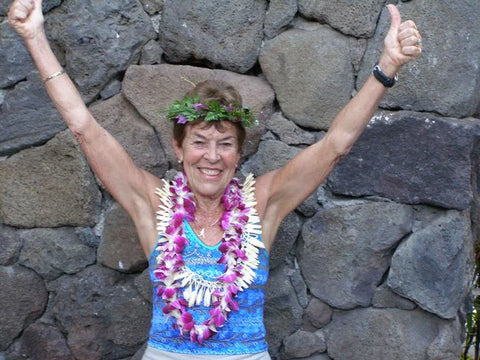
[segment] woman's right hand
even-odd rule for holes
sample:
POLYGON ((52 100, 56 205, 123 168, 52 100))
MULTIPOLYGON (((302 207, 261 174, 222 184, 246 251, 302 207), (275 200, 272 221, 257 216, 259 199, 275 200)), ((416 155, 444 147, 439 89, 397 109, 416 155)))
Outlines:
POLYGON ((42 0, 15 0, 10 7, 8 14, 9 23, 18 34, 25 40, 33 39, 44 31, 43 28, 44 18, 42 12, 42 0))

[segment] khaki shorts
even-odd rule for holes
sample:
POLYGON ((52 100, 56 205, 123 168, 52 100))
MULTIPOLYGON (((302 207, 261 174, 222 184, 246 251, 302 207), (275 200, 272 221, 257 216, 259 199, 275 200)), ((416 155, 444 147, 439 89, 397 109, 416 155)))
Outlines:
POLYGON ((203 355, 183 354, 179 353, 167 352, 153 348, 148 346, 141 360, 271 360, 271 359, 267 351, 260 353, 253 354, 233 355, 203 355))

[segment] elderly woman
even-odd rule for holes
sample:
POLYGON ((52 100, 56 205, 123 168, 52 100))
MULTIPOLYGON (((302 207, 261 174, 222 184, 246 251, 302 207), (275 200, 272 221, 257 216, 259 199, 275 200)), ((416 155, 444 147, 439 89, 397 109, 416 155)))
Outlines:
POLYGON ((199 84, 181 100, 174 102, 168 110, 167 119, 174 121, 173 144, 176 156, 184 169, 169 183, 137 167, 117 141, 96 122, 83 102, 74 85, 53 54, 44 31, 40 0, 15 0, 8 13, 9 22, 23 39, 38 69, 50 97, 84 152, 93 170, 108 191, 133 219, 143 249, 150 263, 150 273, 154 287, 152 324, 145 359, 269 359, 263 323, 264 288, 268 275, 268 254, 282 219, 318 188, 341 158, 347 154, 368 123, 385 91, 394 84, 399 67, 421 54, 421 38, 413 21, 402 22, 397 7, 388 4, 392 24, 384 41, 384 49, 371 75, 358 93, 335 118, 327 134, 318 142, 307 148, 284 166, 254 179, 250 175, 242 182, 234 178, 246 129, 257 122, 243 105, 240 95, 230 84, 210 81, 199 84))

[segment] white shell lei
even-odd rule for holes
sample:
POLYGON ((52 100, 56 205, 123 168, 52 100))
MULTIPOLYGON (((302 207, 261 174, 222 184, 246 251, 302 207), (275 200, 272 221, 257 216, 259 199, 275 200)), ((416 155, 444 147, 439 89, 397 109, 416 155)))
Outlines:
MULTIPOLYGON (((258 240, 258 235, 261 234, 261 227, 258 215, 256 210, 255 189, 255 180, 252 174, 249 174, 244 181, 242 188, 243 202, 249 208, 248 217, 248 221, 244 229, 242 236, 242 249, 245 253, 248 259, 241 263, 243 276, 238 276, 233 284, 237 286, 240 292, 248 288, 255 278, 255 274, 254 270, 258 268, 259 264, 258 256, 260 248, 264 248, 263 242, 258 240)), ((202 304, 208 308, 212 302, 212 293, 216 290, 220 290, 230 285, 221 281, 211 281, 204 278, 200 274, 196 273, 186 266, 182 270, 175 275, 175 280, 181 280, 181 285, 184 289, 183 294, 184 299, 188 302, 189 307, 202 304)), ((160 237, 157 248, 169 240, 163 235, 172 218, 173 214, 172 208, 173 204, 170 195, 170 188, 172 184, 163 179, 164 185, 162 189, 157 188, 155 193, 159 196, 160 200, 159 210, 157 212, 157 230, 160 237)), ((157 262, 161 259, 157 255, 157 262)))

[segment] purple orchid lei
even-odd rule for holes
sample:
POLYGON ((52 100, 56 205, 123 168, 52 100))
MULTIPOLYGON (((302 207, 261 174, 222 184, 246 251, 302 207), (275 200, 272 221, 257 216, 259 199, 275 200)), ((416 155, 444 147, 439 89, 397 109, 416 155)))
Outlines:
MULTIPOLYGON (((178 173, 168 188, 169 199, 163 209, 168 215, 163 219, 166 226, 163 232, 163 240, 158 245, 159 255, 157 259, 158 266, 154 271, 155 276, 162 282, 157 288, 157 296, 161 296, 165 301, 165 305, 161 311, 168 316, 176 319, 174 327, 178 329, 181 336, 189 336, 191 341, 201 343, 216 334, 227 320, 229 313, 239 309, 238 304, 235 300, 236 295, 250 284, 255 276, 252 269, 258 266, 257 252, 264 245, 257 243, 252 246, 248 244, 242 244, 242 236, 251 216, 257 219, 255 210, 245 204, 241 185, 236 178, 232 179, 222 198, 224 212, 221 218, 220 225, 224 232, 219 249, 222 254, 218 262, 225 265, 225 272, 218 277, 214 287, 204 289, 191 297, 191 287, 184 292, 183 288, 193 277, 188 275, 182 255, 184 249, 188 242, 184 234, 184 220, 191 221, 195 219, 196 206, 193 194, 187 184, 186 174, 178 173), (209 313, 210 317, 201 324, 196 324, 188 309, 195 303, 199 304, 201 298, 209 301, 204 301, 206 306, 210 306, 210 297, 212 308, 209 313), (190 300, 186 302, 187 294, 190 300)), ((254 203, 247 201, 249 205, 254 203)))

